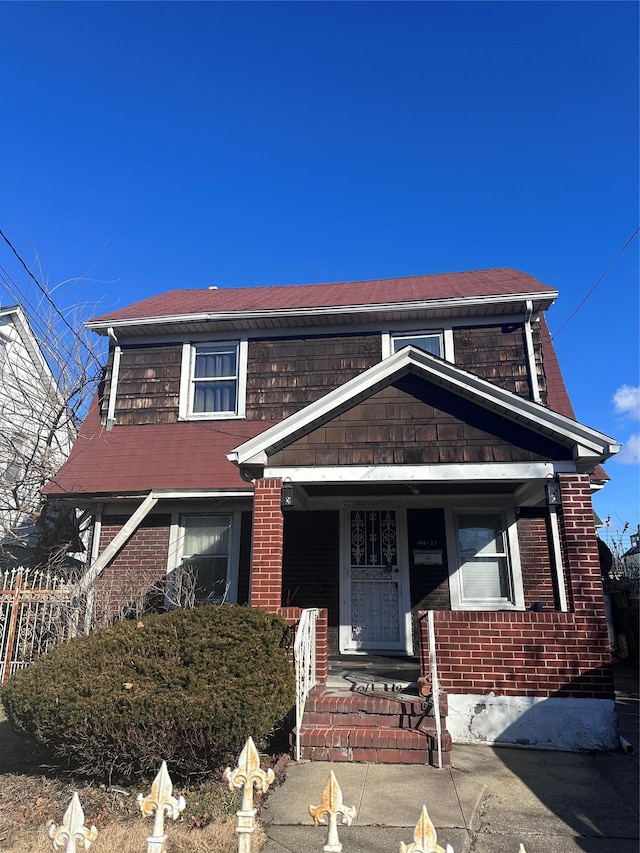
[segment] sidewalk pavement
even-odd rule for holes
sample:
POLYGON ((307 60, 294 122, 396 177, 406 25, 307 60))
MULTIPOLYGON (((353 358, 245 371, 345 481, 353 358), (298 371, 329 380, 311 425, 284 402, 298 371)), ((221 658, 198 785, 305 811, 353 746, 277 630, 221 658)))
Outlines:
POLYGON ((457 853, 517 853, 521 842, 529 853, 567 853, 580 850, 595 853, 638 853, 638 765, 634 758, 623 753, 571 753, 455 745, 452 769, 413 766, 310 762, 288 765, 286 782, 270 794, 261 812, 269 840, 262 853, 320 853, 327 839, 327 826, 314 827, 308 806, 320 804, 330 768, 334 772, 342 790, 345 805, 357 807, 357 815, 351 827, 339 825, 338 830, 344 853, 391 853, 398 850, 399 842, 410 844, 424 803, 436 829, 440 846, 450 843, 457 853))
MULTIPOLYGON (((344 804, 358 808, 352 826, 337 826, 344 853, 394 853, 402 842, 409 846, 424 804, 427 808, 443 849, 449 842, 457 853, 517 853, 521 842, 529 853, 639 853, 638 754, 632 756, 619 752, 579 753, 453 745, 453 767, 441 770, 426 766, 305 762, 288 764, 285 783, 270 793, 261 811, 269 839, 262 853, 320 853, 327 839, 327 826, 314 827, 308 806, 320 804, 331 768, 342 790, 344 804)), ((634 670, 618 695, 621 728, 638 747, 638 703, 637 678, 634 670)))

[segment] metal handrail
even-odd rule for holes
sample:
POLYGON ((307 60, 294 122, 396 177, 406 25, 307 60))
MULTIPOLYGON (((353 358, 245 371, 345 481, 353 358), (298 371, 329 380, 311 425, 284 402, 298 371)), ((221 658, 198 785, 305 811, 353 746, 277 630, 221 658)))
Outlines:
POLYGON ((302 610, 296 633, 294 645, 294 654, 296 689, 296 761, 300 761, 302 719, 307 698, 310 692, 317 684, 316 669, 316 630, 317 620, 320 611, 316 607, 302 610))

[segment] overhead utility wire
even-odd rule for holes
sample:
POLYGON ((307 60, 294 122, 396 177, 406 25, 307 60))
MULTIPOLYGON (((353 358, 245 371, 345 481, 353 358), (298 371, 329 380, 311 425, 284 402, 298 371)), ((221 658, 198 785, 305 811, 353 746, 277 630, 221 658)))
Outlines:
POLYGON ((551 337, 552 342, 568 324, 595 291, 600 284, 629 246, 633 241, 640 231, 640 227, 638 227, 618 253, 598 280, 571 314, 558 330, 551 337))
POLYGON ((86 343, 70 323, 54 302, 46 289, 38 280, 28 267, 25 262, 11 242, 0 228, 0 235, 5 242, 9 247, 19 262, 53 309, 67 327, 71 332, 80 345, 90 353, 91 352, 86 343))

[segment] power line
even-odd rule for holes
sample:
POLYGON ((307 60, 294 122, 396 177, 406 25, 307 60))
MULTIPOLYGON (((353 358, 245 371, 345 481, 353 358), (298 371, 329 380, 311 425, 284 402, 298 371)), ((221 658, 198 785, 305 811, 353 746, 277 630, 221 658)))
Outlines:
POLYGON ((633 241, 640 231, 639 226, 620 250, 604 272, 569 317, 551 337, 552 342, 559 334, 569 323, 591 296, 633 241))
POLYGON ((60 318, 64 324, 70 331, 79 344, 92 356, 91 350, 73 326, 69 323, 67 319, 54 302, 47 290, 38 280, 29 268, 19 253, 8 238, 0 228, 0 235, 5 242, 9 247, 16 258, 26 272, 30 279, 34 282, 38 289, 43 295, 54 311, 60 318))

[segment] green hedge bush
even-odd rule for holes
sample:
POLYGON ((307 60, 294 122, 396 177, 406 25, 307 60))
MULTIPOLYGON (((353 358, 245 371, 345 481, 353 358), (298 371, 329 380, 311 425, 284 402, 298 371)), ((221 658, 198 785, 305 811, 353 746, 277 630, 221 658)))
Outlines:
POLYGON ((167 760, 171 774, 184 778, 203 775, 217 767, 234 762, 249 734, 259 744, 291 707, 295 698, 295 679, 282 644, 288 626, 280 617, 249 607, 211 606, 145 616, 142 628, 135 622, 121 622, 59 646, 24 670, 17 672, 0 691, 0 696, 10 719, 16 727, 52 749, 61 764, 110 780, 155 774, 162 760, 167 760))

